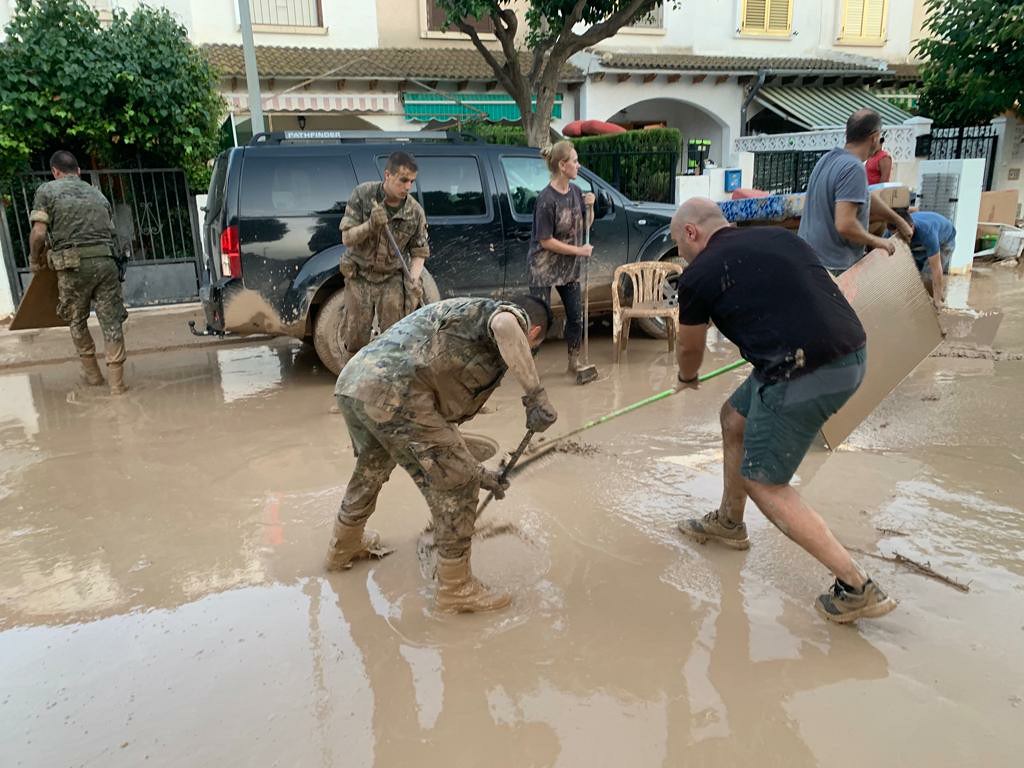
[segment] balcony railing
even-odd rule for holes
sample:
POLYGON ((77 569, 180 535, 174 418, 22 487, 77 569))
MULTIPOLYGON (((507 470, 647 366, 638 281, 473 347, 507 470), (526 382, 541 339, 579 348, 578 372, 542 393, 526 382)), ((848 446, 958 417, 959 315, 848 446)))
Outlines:
POLYGON ((320 0, 249 0, 252 24, 268 26, 317 27, 322 26, 322 17, 320 0))

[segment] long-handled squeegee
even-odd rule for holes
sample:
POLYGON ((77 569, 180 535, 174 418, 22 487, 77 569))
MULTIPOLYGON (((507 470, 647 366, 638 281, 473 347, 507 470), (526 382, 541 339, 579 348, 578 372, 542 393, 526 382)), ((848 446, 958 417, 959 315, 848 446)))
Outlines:
MULTIPOLYGON (((557 448, 564 441, 594 427, 653 403, 671 396, 680 390, 672 388, 657 393, 646 398, 587 422, 581 426, 546 442, 528 454, 522 455, 534 433, 528 432, 513 454, 511 459, 502 469, 502 477, 507 478, 515 468, 521 469, 537 459, 557 448)), ((702 375, 697 380, 702 383, 748 364, 746 360, 741 359, 702 375)), ((494 496, 490 493, 481 504, 477 512, 478 517, 494 496)))

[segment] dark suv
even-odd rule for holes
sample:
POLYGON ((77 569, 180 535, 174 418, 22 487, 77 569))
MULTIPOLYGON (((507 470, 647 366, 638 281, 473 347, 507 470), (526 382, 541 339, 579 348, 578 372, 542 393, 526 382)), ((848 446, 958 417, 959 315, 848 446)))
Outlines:
MULTIPOLYGON (((338 328, 343 312, 339 258, 344 251, 338 227, 347 201, 357 183, 381 180, 384 162, 398 148, 414 153, 420 170, 413 192, 424 207, 429 224, 430 254, 423 280, 427 301, 461 295, 494 296, 523 293, 527 286, 527 255, 535 197, 550 180, 546 165, 536 149, 488 144, 474 137, 451 133, 424 132, 400 133, 319 132, 260 133, 249 145, 225 151, 216 159, 205 212, 205 256, 210 280, 200 291, 210 332, 287 334, 314 344, 321 361, 335 373, 338 368, 338 328)), ((576 184, 596 194, 596 219, 592 232, 594 255, 590 270, 591 312, 610 312, 612 273, 620 263, 677 257, 667 230, 673 205, 633 203, 592 173, 582 169, 576 184)), ((649 334, 663 337, 664 327, 651 320, 640 326, 649 334)))

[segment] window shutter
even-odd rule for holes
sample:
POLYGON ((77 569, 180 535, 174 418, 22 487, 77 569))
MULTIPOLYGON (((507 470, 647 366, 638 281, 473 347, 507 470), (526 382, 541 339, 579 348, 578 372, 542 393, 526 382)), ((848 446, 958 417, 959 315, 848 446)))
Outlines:
POLYGON ((765 30, 768 11, 768 0, 745 0, 742 28, 745 31, 761 31, 765 30))
POLYGON ((791 0, 770 0, 768 8, 767 30, 771 32, 785 33, 790 30, 791 22, 791 0))
POLYGON ((875 38, 882 39, 885 35, 885 0, 867 0, 863 3, 865 7, 862 28, 862 36, 866 38, 875 38))

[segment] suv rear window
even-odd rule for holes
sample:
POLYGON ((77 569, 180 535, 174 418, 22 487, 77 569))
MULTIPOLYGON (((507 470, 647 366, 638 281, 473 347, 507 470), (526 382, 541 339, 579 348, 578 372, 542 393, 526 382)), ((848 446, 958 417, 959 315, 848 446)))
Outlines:
MULTIPOLYGON (((418 175, 412 192, 419 198, 428 217, 471 217, 487 215, 487 207, 479 167, 475 157, 442 156, 438 157, 417 157, 418 175)), ((388 157, 379 157, 377 162, 381 177, 388 157)))
POLYGON ((246 157, 242 170, 240 212, 243 217, 274 217, 307 216, 342 213, 356 183, 356 177, 348 155, 337 156, 291 157, 281 155, 277 157, 246 157))

